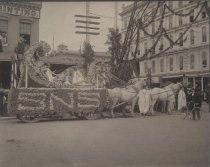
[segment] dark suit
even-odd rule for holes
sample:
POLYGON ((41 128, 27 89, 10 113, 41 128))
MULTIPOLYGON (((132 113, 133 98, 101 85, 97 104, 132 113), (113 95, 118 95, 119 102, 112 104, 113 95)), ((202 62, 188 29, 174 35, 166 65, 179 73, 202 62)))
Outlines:
POLYGON ((195 93, 193 95, 193 100, 196 107, 199 107, 195 109, 197 110, 193 110, 192 115, 193 113, 193 119, 194 121, 197 114, 197 118, 200 119, 200 110, 202 102, 202 92, 200 88, 198 87, 195 88, 195 93))

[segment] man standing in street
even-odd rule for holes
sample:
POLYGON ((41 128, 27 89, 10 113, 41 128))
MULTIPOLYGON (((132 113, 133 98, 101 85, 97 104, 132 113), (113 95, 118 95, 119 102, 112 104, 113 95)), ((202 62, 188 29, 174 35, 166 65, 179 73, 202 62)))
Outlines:
POLYGON ((1 87, 1 81, 0 83, 0 116, 3 116, 3 101, 4 93, 2 88, 1 87))
POLYGON ((202 92, 197 83, 196 82, 195 90, 193 96, 194 105, 197 107, 195 110, 192 110, 193 118, 194 121, 196 119, 196 115, 197 115, 197 119, 200 120, 201 116, 200 115, 200 110, 202 102, 202 92))

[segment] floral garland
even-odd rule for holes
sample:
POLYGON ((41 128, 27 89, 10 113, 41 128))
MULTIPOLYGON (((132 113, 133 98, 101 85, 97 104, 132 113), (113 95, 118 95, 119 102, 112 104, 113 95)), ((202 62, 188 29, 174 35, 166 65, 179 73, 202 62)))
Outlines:
MULTIPOLYGON (((74 87, 74 85, 66 84, 58 79, 57 77, 53 77, 51 80, 47 74, 47 72, 52 74, 51 70, 46 65, 43 61, 40 60, 40 57, 45 56, 50 50, 50 46, 46 42, 42 41, 32 45, 30 49, 25 52, 24 56, 25 58, 23 62, 22 63, 21 70, 21 74, 20 81, 18 85, 18 87, 22 87, 21 86, 24 81, 25 69, 25 65, 27 65, 29 78, 40 85, 43 85, 43 87, 56 88, 70 88, 74 87)), ((92 85, 79 85, 82 87, 89 87, 92 85)))
POLYGON ((74 89, 66 88, 37 88, 39 89, 29 88, 25 89, 22 88, 10 89, 9 95, 8 102, 9 100, 8 106, 8 110, 10 115, 24 114, 29 113, 34 113, 44 115, 50 115, 54 113, 63 113, 68 112, 75 113, 82 113, 94 111, 98 108, 104 108, 107 104, 107 89, 84 89, 78 88, 74 89))

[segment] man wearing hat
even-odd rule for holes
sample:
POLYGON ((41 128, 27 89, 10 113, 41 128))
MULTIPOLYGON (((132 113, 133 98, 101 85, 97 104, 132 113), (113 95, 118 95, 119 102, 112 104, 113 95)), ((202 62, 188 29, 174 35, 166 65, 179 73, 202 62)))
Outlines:
POLYGON ((20 77, 20 66, 21 62, 23 59, 23 55, 25 51, 25 40, 23 36, 20 36, 19 41, 16 48, 15 49, 17 64, 17 72, 18 80, 20 77))
POLYGON ((200 120, 200 110, 202 102, 202 92, 197 82, 195 88, 193 95, 193 98, 194 104, 197 108, 195 111, 194 109, 192 113, 193 115, 193 120, 195 120, 197 114, 197 119, 200 120))

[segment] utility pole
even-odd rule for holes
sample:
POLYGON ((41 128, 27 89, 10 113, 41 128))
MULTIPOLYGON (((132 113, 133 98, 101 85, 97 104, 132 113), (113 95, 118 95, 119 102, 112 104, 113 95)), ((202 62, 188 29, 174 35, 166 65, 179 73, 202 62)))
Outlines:
POLYGON ((99 20, 100 18, 101 17, 94 16, 90 16, 90 2, 86 1, 86 15, 80 15, 76 14, 75 17, 75 18, 79 18, 79 20, 75 20, 75 23, 77 23, 76 28, 80 29, 74 33, 81 34, 85 34, 86 36, 86 42, 89 43, 90 43, 90 35, 97 35, 101 34, 96 30, 100 30, 100 28, 98 27, 94 27, 91 25, 98 25, 101 23, 97 21, 94 20, 99 20), (83 19, 85 20, 80 20, 83 19), (93 31, 90 31, 91 30, 93 31))
MULTIPOLYGON (((90 4, 89 3, 91 2, 87 1, 86 2, 86 27, 90 27, 89 26, 89 19, 90 21, 89 16, 89 12, 90 4)), ((86 42, 89 43, 90 43, 89 29, 87 28, 86 29, 86 42)))
POLYGON ((118 22, 117 24, 118 16, 118 3, 119 2, 115 1, 115 14, 114 27, 117 31, 118 27, 118 22))

